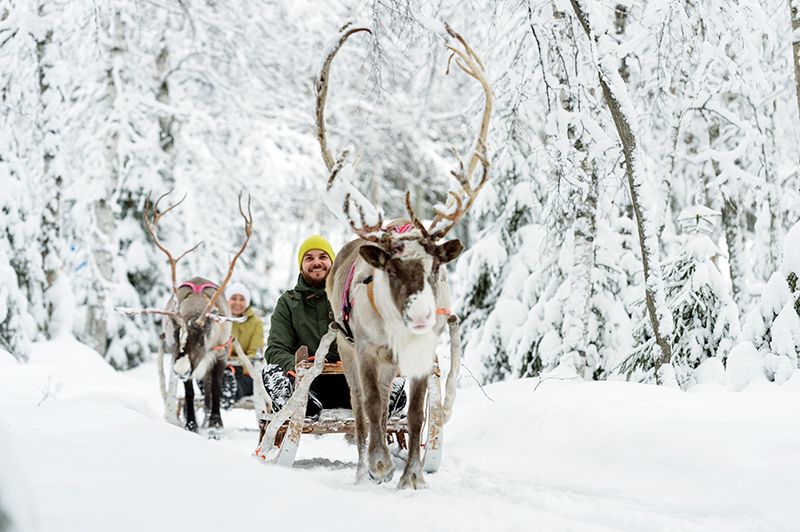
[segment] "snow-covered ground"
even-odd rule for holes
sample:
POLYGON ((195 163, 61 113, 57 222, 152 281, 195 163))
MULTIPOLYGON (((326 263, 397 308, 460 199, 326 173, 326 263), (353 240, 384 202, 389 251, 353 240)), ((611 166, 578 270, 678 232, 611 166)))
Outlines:
POLYGON ((226 438, 212 442, 163 422, 154 364, 147 364, 127 373, 114 372, 95 352, 69 338, 36 345, 30 364, 20 365, 0 350, 0 504, 20 531, 128 531, 373 530, 493 531, 498 530, 720 530, 797 530, 800 525, 800 459, 800 373, 781 386, 757 382, 738 394, 709 383, 688 393, 660 387, 619 382, 584 383, 567 380, 522 380, 491 385, 484 390, 491 400, 477 387, 460 389, 453 419, 446 427, 445 459, 439 473, 427 476, 429 489, 417 492, 395 490, 397 479, 387 485, 353 485, 356 451, 338 435, 303 439, 295 468, 265 466, 250 456, 258 437, 252 413, 240 411, 225 414, 226 438))

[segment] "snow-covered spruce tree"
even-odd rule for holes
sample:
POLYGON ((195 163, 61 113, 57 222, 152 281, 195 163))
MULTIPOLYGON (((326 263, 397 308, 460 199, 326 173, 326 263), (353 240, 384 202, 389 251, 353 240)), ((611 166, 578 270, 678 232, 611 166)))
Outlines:
POLYGON ((485 229, 479 240, 459 263, 457 280, 467 281, 463 295, 459 295, 465 320, 465 360, 481 360, 480 375, 484 381, 538 375, 564 364, 590 378, 603 378, 620 353, 628 350, 630 335, 629 319, 620 297, 628 280, 619 265, 623 251, 621 238, 609 227, 609 219, 596 213, 615 212, 612 200, 616 187, 600 182, 598 168, 606 168, 617 155, 616 143, 605 134, 597 98, 584 89, 596 83, 593 73, 574 69, 581 60, 563 43, 576 21, 548 5, 530 9, 522 21, 523 33, 511 32, 509 48, 495 51, 497 57, 510 62, 496 89, 499 114, 510 117, 514 132, 505 143, 505 153, 528 180, 526 194, 509 203, 503 191, 514 189, 503 181, 507 174, 498 175, 498 193, 490 204, 499 199, 499 209, 492 208, 478 221, 485 229), (526 196, 530 202, 526 224, 518 227, 512 240, 503 229, 509 220, 513 220, 526 196), (528 89, 539 85, 544 89, 521 93, 522 98, 504 98, 504 85, 510 79, 528 89), (528 65, 539 65, 532 72, 528 65))
POLYGON ((570 0, 574 11, 590 42, 597 72, 602 90, 622 143, 631 201, 636 217, 642 255, 645 289, 645 302, 659 352, 655 356, 656 382, 668 382, 672 379, 671 368, 661 368, 670 363, 671 349, 668 338, 672 331, 671 317, 666 306, 663 282, 660 269, 659 244, 655 223, 649 211, 649 202, 643 195, 642 155, 632 126, 635 122, 635 112, 624 83, 621 79, 615 59, 617 46, 604 29, 597 31, 598 26, 604 28, 601 17, 596 14, 594 4, 586 0, 570 0))
POLYGON ((481 382, 493 382, 520 375, 519 363, 509 359, 511 333, 519 326, 527 311, 522 301, 525 279, 530 275, 529 260, 535 258, 543 229, 530 225, 532 213, 537 202, 531 191, 531 182, 523 176, 532 170, 522 160, 508 163, 508 170, 494 177, 498 183, 482 193, 493 191, 497 193, 484 199, 482 219, 495 220, 487 225, 480 238, 458 262, 456 274, 465 288, 463 294, 458 294, 458 306, 464 338, 464 359, 477 373, 481 382))
MULTIPOLYGON (((20 361, 27 361, 30 354, 30 345, 35 328, 33 321, 28 311, 27 301, 24 294, 19 288, 16 274, 10 263, 8 253, 8 242, 5 235, 0 235, 0 348, 9 352, 20 361)), ((0 221, 8 221, 8 216, 0 211, 0 221)), ((0 169, 0 177, 2 177, 2 169, 0 169)))
POLYGON ((41 234, 41 214, 44 204, 42 200, 44 151, 43 136, 39 127, 43 104, 43 96, 40 89, 40 41, 45 33, 45 24, 37 10, 37 4, 19 2, 0 7, 0 20, 3 28, 0 55, 4 68, 0 76, 0 94, 3 104, 0 108, 0 120, 4 125, 4 134, 0 135, 0 185, 3 191, 0 201, 0 240, 4 249, 2 260, 4 293, 0 297, 3 302, 2 335, 10 351, 21 357, 27 356, 27 343, 35 338, 38 329, 43 330, 48 319, 43 295, 46 283, 42 257, 36 244, 41 234))
POLYGON ((54 36, 65 45, 65 60, 72 65, 67 89, 71 96, 70 113, 63 126, 62 149, 65 170, 63 203, 64 221, 63 234, 71 250, 66 259, 78 306, 75 327, 76 336, 96 349, 116 367, 130 367, 142 360, 158 334, 139 318, 134 320, 115 314, 114 306, 143 307, 140 295, 131 284, 131 274, 141 266, 141 259, 128 253, 131 243, 144 241, 144 232, 138 220, 132 219, 143 200, 144 191, 154 188, 160 181, 159 169, 158 124, 151 103, 155 101, 153 88, 154 56, 139 37, 138 15, 132 7, 114 4, 95 11, 89 6, 73 6, 76 13, 93 22, 95 32, 78 31, 69 24, 79 22, 66 18, 54 36))
MULTIPOLYGON (((693 370, 710 357, 716 357, 723 362, 740 332, 738 309, 730 294, 729 289, 714 261, 719 259, 720 252, 710 238, 719 213, 701 205, 682 210, 677 222, 685 234, 683 241, 683 250, 663 262, 663 276, 666 287, 668 305, 672 314, 674 329, 669 339, 672 346, 672 364, 678 384, 682 387, 692 384, 693 370)), ((629 378, 636 375, 642 378, 650 378, 654 370, 653 360, 650 353, 653 348, 654 339, 647 323, 642 323, 638 334, 639 342, 635 350, 621 365, 620 370, 629 378)))
MULTIPOLYGON (((735 348, 736 356, 730 363, 739 366, 752 350, 756 352, 760 367, 767 379, 780 384, 786 381, 797 368, 800 356, 800 284, 797 279, 800 268, 800 223, 796 223, 789 231, 784 240, 781 269, 773 273, 763 290, 759 301, 745 319, 739 345, 735 348)), ((755 376, 749 375, 742 380, 742 376, 736 377, 741 381, 736 387, 741 388, 755 376)), ((738 372, 739 368, 731 368, 729 363, 729 372, 738 372)))
POLYGON ((545 122, 545 108, 528 104, 541 83, 543 72, 528 69, 528 59, 535 57, 528 15, 517 20, 497 22, 509 28, 493 48, 489 44, 484 63, 492 66, 491 71, 504 72, 504 76, 492 81, 495 94, 495 116, 502 127, 494 127, 489 146, 504 147, 494 153, 491 179, 476 206, 474 224, 483 231, 459 260, 454 278, 457 282, 456 307, 461 317, 465 362, 473 368, 482 382, 490 382, 537 373, 537 369, 528 370, 527 352, 517 352, 515 337, 520 331, 536 299, 528 294, 541 291, 554 270, 545 265, 554 265, 554 250, 545 248, 545 227, 537 222, 545 209, 547 179, 541 165, 546 159, 546 151, 533 149, 531 141, 545 134, 537 128, 545 122))

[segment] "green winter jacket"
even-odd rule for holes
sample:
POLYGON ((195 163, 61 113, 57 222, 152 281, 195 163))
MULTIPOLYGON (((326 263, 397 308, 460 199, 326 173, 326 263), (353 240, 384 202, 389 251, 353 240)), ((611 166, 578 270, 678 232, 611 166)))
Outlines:
MULTIPOLYGON (((264 344, 263 322, 254 312, 251 307, 248 307, 243 315, 248 319, 242 323, 233 322, 231 333, 239 342, 246 355, 252 360, 260 351, 264 344)), ((238 363, 238 358, 233 353, 231 360, 238 363)))
MULTIPOLYGON (((308 285, 300 274, 295 288, 284 293, 278 300, 271 318, 271 325, 265 353, 265 362, 279 365, 285 371, 295 370, 295 352, 303 345, 308 347, 309 355, 313 356, 318 348, 321 337, 327 332, 329 324, 333 321, 333 313, 324 288, 313 288, 308 285)), ((335 341, 329 351, 329 358, 338 358, 335 341)))

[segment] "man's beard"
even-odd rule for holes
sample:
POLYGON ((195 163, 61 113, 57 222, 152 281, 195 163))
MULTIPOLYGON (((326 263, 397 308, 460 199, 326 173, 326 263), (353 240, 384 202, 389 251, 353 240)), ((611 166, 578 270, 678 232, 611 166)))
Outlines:
POLYGON ((301 272, 301 274, 305 280, 306 284, 313 288, 324 288, 326 284, 326 280, 330 270, 326 270, 323 278, 319 280, 312 279, 311 277, 304 272, 301 272))

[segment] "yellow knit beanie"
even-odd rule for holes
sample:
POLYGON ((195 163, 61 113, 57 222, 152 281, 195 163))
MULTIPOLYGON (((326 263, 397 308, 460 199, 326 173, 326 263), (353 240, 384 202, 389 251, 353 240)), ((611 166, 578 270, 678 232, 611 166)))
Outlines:
POLYGON ((326 239, 319 235, 312 235, 305 240, 300 246, 298 253, 298 266, 302 271, 302 263, 304 255, 309 251, 315 249, 325 251, 333 262, 335 255, 332 246, 326 239))

